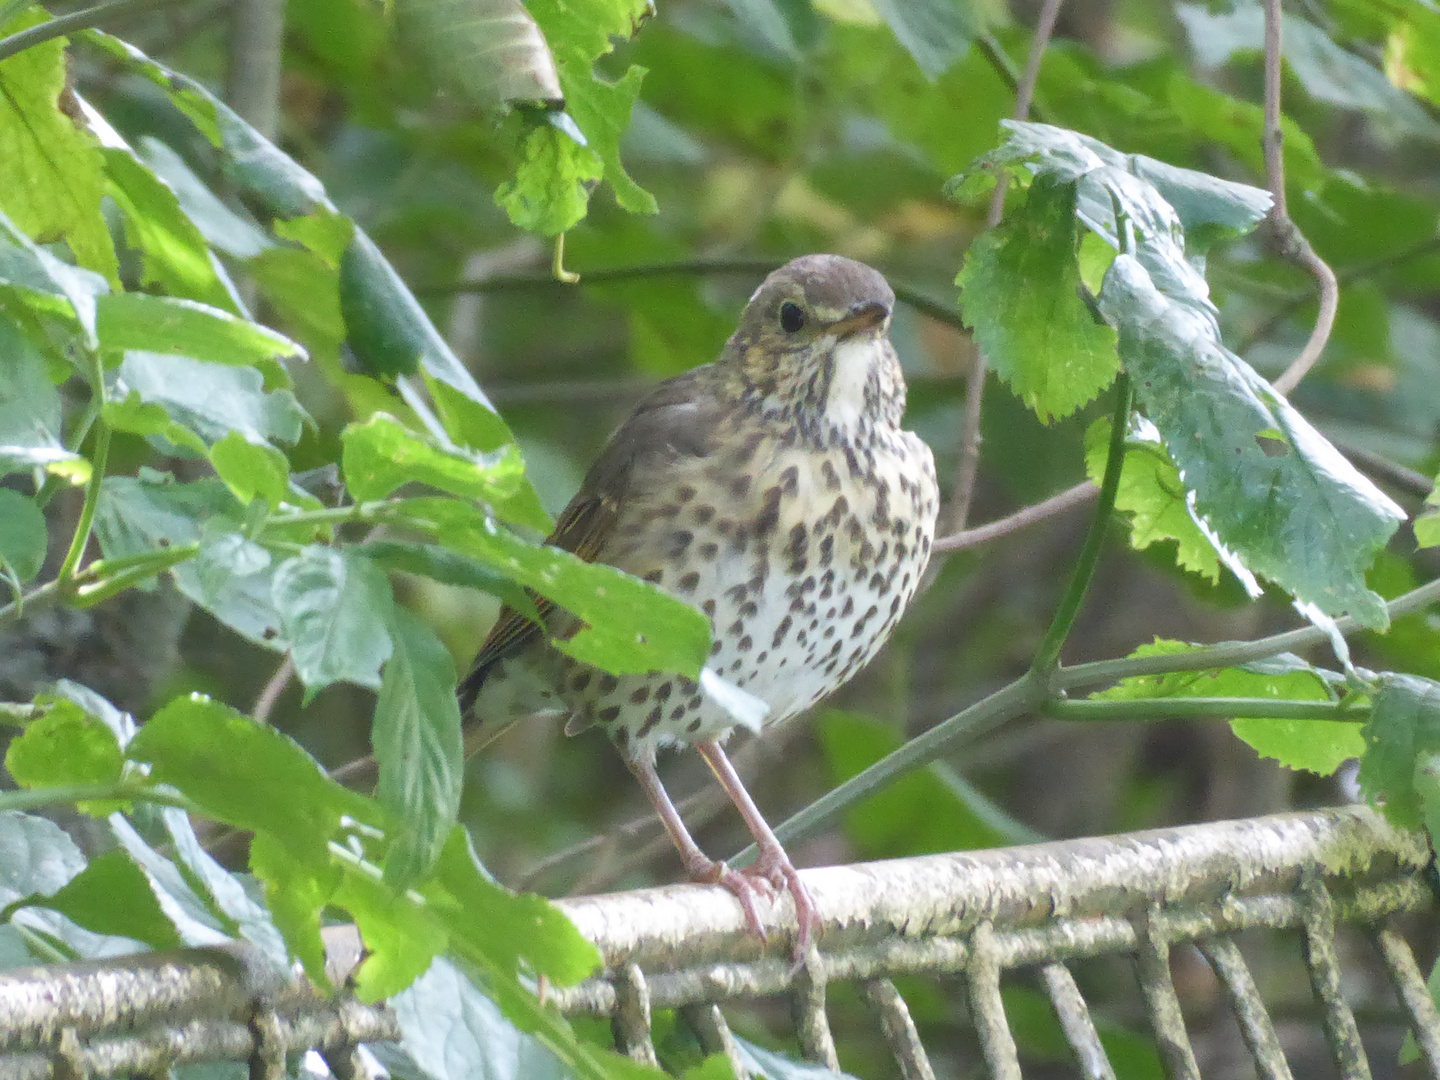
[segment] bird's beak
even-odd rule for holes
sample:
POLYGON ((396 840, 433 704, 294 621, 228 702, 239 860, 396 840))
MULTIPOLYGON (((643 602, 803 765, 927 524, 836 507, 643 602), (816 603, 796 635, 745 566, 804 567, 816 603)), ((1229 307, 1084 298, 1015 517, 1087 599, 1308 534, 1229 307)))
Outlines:
POLYGON ((890 306, 880 301, 868 300, 854 304, 842 318, 833 323, 830 329, 837 339, 843 339, 856 333, 881 325, 891 314, 890 306))

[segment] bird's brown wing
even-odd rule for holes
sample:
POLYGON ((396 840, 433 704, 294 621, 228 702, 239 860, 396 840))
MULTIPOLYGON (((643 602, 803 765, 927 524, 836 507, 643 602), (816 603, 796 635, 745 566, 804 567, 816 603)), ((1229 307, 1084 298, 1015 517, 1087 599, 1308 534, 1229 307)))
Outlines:
MULTIPOLYGON (((587 562, 605 562, 605 548, 614 531, 637 473, 646 474, 657 465, 663 466, 685 457, 706 457, 711 451, 722 411, 709 386, 709 366, 663 382, 614 433, 576 494, 561 515, 546 543, 573 553, 587 562)), ((554 601, 532 594, 543 623, 538 623, 509 607, 504 608, 460 687, 462 710, 467 711, 497 662, 514 655, 544 635, 543 622, 556 607, 554 601)))

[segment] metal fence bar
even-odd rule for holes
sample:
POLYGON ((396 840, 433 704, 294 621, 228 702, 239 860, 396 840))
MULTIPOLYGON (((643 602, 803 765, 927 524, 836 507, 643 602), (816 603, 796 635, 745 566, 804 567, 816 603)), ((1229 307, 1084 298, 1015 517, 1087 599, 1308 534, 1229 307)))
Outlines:
POLYGON ((1292 1074, 1270 1018, 1247 965, 1237 945, 1230 938, 1215 938, 1198 942, 1198 947, 1220 979, 1243 1036, 1263 1080, 1293 1080, 1292 1074))
POLYGON ((838 1058, 826 1011, 826 987, 828 978, 824 961, 820 957, 818 950, 812 943, 793 977, 792 1012, 801 1047, 806 1057, 834 1071, 839 1071, 838 1058))
POLYGON ((981 922, 970 936, 970 958, 965 973, 970 1014, 978 1035, 989 1076, 994 1080, 1021 1080, 1017 1048, 1004 1012, 999 983, 1000 965, 994 939, 994 931, 990 922, 981 922))
POLYGON ((900 1069, 902 1080, 935 1080, 935 1075, 906 1003, 890 979, 875 979, 865 983, 863 989, 864 995, 878 1011, 886 1042, 900 1069))
POLYGON ((1170 1080, 1199 1080, 1199 1068, 1185 1028, 1169 965, 1170 943, 1159 924, 1160 918, 1158 909, 1148 907, 1136 915, 1136 970, 1162 1061, 1170 1080))
POLYGON ((1341 991, 1341 974, 1334 946, 1335 923, 1332 897, 1312 871, 1300 884, 1306 910, 1304 926, 1304 956, 1316 998, 1321 1003, 1324 1029, 1333 1057, 1340 1069, 1343 1080, 1371 1080, 1371 1073, 1354 1016, 1341 991))
POLYGON ((1440 1080, 1440 1015, 1419 970, 1409 947, 1395 931, 1386 927, 1378 932, 1377 940, 1388 971, 1400 999, 1414 1021, 1413 1032, 1418 1046, 1426 1061, 1431 1080, 1440 1080))
POLYGON ((617 1049, 643 1064, 658 1065, 651 1032, 651 1004, 646 977, 638 965, 631 963, 615 974, 616 1008, 610 1019, 617 1049))
POLYGON ((1102 1044, 1086 1003, 1070 970, 1060 963, 1049 963, 1042 968, 1042 976, 1058 1019, 1069 1043, 1075 1052, 1084 1080, 1116 1080, 1116 1075, 1102 1044))

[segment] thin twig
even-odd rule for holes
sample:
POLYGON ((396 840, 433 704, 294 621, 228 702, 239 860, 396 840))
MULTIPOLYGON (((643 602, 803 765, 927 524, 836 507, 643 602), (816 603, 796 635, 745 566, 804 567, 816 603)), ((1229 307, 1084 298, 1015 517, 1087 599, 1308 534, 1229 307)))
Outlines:
MULTIPOLYGON (((983 396, 988 367, 985 355, 981 351, 976 356, 968 378, 967 392, 961 420, 960 454, 949 507, 945 519, 948 531, 958 533, 964 531, 974 496, 979 463, 983 396)), ((1025 120, 1029 115, 1044 53, 1052 33, 1063 0, 1046 0, 1039 15, 1024 74, 1015 87, 1016 97, 1014 120, 1025 120)), ((1002 220, 1007 183, 997 182, 987 217, 987 229, 994 229, 1002 220)))
POLYGON ((266 724, 275 704, 295 673, 295 669, 292 656, 287 652, 258 697, 252 710, 252 717, 259 724, 266 724))
POLYGON ((1305 347, 1285 371, 1272 382, 1281 393, 1290 393, 1321 356, 1330 335, 1338 308, 1339 288, 1335 273, 1315 251, 1288 214, 1285 185, 1281 117, 1281 67, 1282 63, 1281 0, 1264 0, 1265 44, 1265 74, 1263 150, 1268 184, 1273 200, 1269 218, 1279 253, 1307 270, 1316 279, 1319 295, 1319 307, 1315 325, 1305 347))
POLYGON ((932 553, 939 554, 969 549, 1020 531, 1039 522, 1090 502, 1100 490, 1088 480, 1036 504, 1026 507, 998 520, 937 539, 932 546, 932 553))
POLYGON ((82 29, 94 28, 118 22, 151 8, 165 5, 173 0, 108 0, 108 2, 55 18, 9 36, 0 41, 0 62, 29 48, 82 29))

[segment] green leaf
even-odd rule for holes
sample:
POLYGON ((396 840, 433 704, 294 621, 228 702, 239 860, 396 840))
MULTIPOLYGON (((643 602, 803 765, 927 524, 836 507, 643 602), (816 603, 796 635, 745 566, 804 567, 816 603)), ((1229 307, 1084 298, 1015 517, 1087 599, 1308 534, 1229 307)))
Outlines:
POLYGON ((253 549, 224 538, 239 532, 243 525, 243 509, 220 479, 210 478, 179 484, 168 475, 142 468, 139 477, 106 476, 97 506, 95 532, 106 558, 126 557, 181 544, 201 544, 197 559, 177 565, 172 572, 179 590, 231 628, 256 643, 281 651, 287 647, 272 597, 272 574, 267 557, 259 559, 253 549))
POLYGON ((59 392, 48 377, 44 358, 21 330, 0 311, 0 475, 37 467, 46 468, 79 484, 88 480, 90 470, 87 460, 65 448, 61 438, 61 402, 59 392))
MULTIPOLYGON (((1191 515, 1188 506, 1188 494, 1175 465, 1163 443, 1138 437, 1133 432, 1126 440, 1125 459, 1115 502, 1116 510, 1129 515, 1131 546, 1139 551, 1157 542, 1175 541, 1177 545, 1176 562, 1180 567, 1205 576, 1213 583, 1219 581, 1219 558, 1214 547, 1191 515)), ((1104 473, 1112 425, 1108 418, 1099 418, 1086 430, 1085 445, 1087 476, 1098 485, 1104 473)))
POLYGON ((447 838, 433 877, 421 890, 451 934, 453 947, 463 955, 480 956, 507 973, 514 973, 522 963, 536 974, 542 974, 560 985, 571 985, 594 974, 604 962, 598 950, 588 939, 584 938, 565 915, 544 898, 530 893, 513 893, 493 881, 481 868, 463 827, 456 826, 447 838))
POLYGON ((993 368, 1043 420, 1068 415, 1091 400, 1112 381, 1118 368, 1115 332, 1098 321, 1080 297, 1081 285, 1077 257, 1076 184, 1036 178, 1024 207, 1012 209, 1001 226, 973 242, 958 279, 965 317, 993 368))
POLYGON ((110 815, 111 831, 131 862, 141 871, 160 911, 169 923, 172 935, 178 932, 178 944, 199 947, 229 944, 233 939, 221 919, 176 863, 163 856, 147 843, 122 813, 110 815))
POLYGON ((366 541, 363 552, 367 559, 389 570, 424 576, 447 585, 484 590, 516 610, 538 617, 534 604, 527 593, 511 579, 476 559, 438 545, 381 539, 366 541))
POLYGON ((618 205, 632 213, 653 214, 658 212, 658 205, 653 195, 638 185, 625 170, 620 159, 620 139, 629 126, 633 108, 639 95, 645 69, 632 65, 618 81, 612 82, 593 75, 590 62, 568 59, 560 65, 560 79, 565 91, 566 109, 585 134, 589 146, 603 162, 603 177, 613 188, 618 205))
POLYGON ((342 873, 338 866, 320 862, 312 856, 295 857, 278 836, 268 833, 258 833, 250 843, 250 868, 263 884, 269 910, 290 954, 302 964, 309 978, 322 988, 329 985, 325 972, 326 954, 321 934, 321 916, 341 883, 342 873))
POLYGON ((263 371, 269 385, 284 387, 291 381, 280 360, 307 358, 303 347, 268 328, 197 301, 138 293, 117 293, 97 297, 97 332, 104 347, 115 350, 136 350, 185 356, 194 360, 233 365, 253 365, 263 371))
MULTIPOLYGON (((0 190, 5 193, 5 211, 18 226, 41 244, 65 239, 79 264, 103 275, 112 285, 118 283, 118 268, 113 245, 100 208, 105 189, 101 152, 94 138, 61 110, 58 98, 66 90, 67 70, 64 38, 37 44, 0 63, 0 190)), ((46 20, 45 12, 35 10, 10 23, 5 29, 13 33, 46 20)))
POLYGON ((220 137, 216 114, 216 99, 197 84, 171 71, 163 65, 150 59, 139 49, 120 39, 91 28, 80 35, 87 43, 100 49, 122 65, 125 69, 149 81, 164 93, 175 107, 184 114, 211 143, 219 145, 220 137))
POLYGON ((291 738, 205 696, 194 694, 171 701, 142 726, 126 750, 129 760, 150 764, 152 780, 174 786, 216 820, 271 837, 284 855, 305 868, 327 865, 326 840, 339 832, 343 815, 374 822, 376 814, 372 803, 340 786, 291 738))
POLYGON ((306 700, 335 681, 346 681, 372 688, 381 687, 380 667, 392 653, 391 635, 387 629, 395 609, 387 576, 354 549, 311 545, 279 565, 274 574, 273 593, 275 608, 279 612, 297 675, 306 686, 306 700))
POLYGON ((307 415, 288 389, 265 392, 261 372, 253 367, 233 367, 191 359, 185 356, 129 350, 120 366, 106 416, 115 425, 144 434, 164 419, 163 435, 192 446, 195 441, 170 429, 172 423, 196 435, 201 450, 233 433, 256 444, 274 440, 292 444, 299 439, 307 415), (163 415, 146 406, 160 406, 163 415))
MULTIPOLYGON (((1164 714, 1163 699, 1198 697, 1274 698, 1278 700, 1317 701, 1335 700, 1335 692, 1325 674, 1288 653, 1239 667, 1126 678, 1115 686, 1091 695, 1096 700, 1157 700, 1156 714, 1164 714)), ((1264 757, 1272 758, 1291 769, 1302 769, 1326 776, 1331 775, 1347 760, 1360 756, 1364 750, 1360 722, 1263 718, 1235 718, 1230 723, 1235 734, 1264 757)), ((1158 639, 1135 650, 1133 657, 1182 654, 1195 647, 1179 642, 1158 639)))
POLYGON ((357 870, 347 870, 331 902, 345 909, 353 916, 365 946, 365 957, 350 979, 357 997, 364 1002, 379 1002, 401 991, 422 974, 445 948, 447 935, 430 910, 417 904, 402 890, 397 891, 357 870))
POLYGON ((338 271, 344 253, 354 239, 355 225, 349 218, 327 207, 323 207, 303 216, 277 219, 271 226, 277 236, 297 242, 319 257, 329 269, 338 271))
POLYGON ((585 217, 590 192, 604 173, 604 161, 595 150, 579 143, 552 123, 540 123, 526 137, 521 161, 512 180, 503 183, 496 189, 495 202, 504 209, 516 227, 545 236, 566 232, 585 217))
POLYGON ((108 193, 124 214, 127 242, 141 253, 141 282, 147 286, 199 301, 212 307, 238 312, 238 305, 200 230, 186 213, 172 188, 142 163, 128 147, 105 147, 105 165, 110 181, 108 193))
POLYGON ((210 448, 210 460, 217 473, 237 499, 246 504, 258 497, 264 499, 273 513, 289 496, 289 461, 282 452, 267 442, 254 441, 241 431, 233 429, 210 448))
POLYGON ((982 28, 970 0, 874 0, 875 9, 929 79, 935 79, 966 51, 971 41, 982 28))
POLYGON ((444 645, 425 624, 402 608, 394 609, 390 627, 395 649, 386 665, 375 712, 372 740, 378 771, 377 799, 400 825, 384 864, 386 884, 398 893, 429 874, 456 822, 463 782, 464 758, 454 664, 444 645))
POLYGON ((94 933, 131 938, 156 949, 178 948, 184 943, 162 908, 147 876, 124 851, 113 850, 96 857, 61 888, 47 897, 30 897, 30 901, 60 913, 94 933))
POLYGON ((433 78, 475 108, 489 111, 515 102, 558 103, 563 95, 546 40, 534 18, 518 0, 399 0, 395 9, 396 26, 403 40, 419 55, 433 78))
MULTIPOLYGON (((465 395, 448 384, 426 375, 426 383, 433 398, 437 414, 450 438, 458 445, 473 451, 488 452, 498 450, 512 441, 511 433, 490 406, 465 395)), ((533 528, 548 535, 553 525, 527 475, 522 478, 517 491, 509 497, 494 500, 490 503, 500 517, 508 521, 533 528)))
POLYGON ((34 579, 43 565, 47 552, 47 529, 44 515, 33 500, 9 488, 0 488, 0 570, 12 573, 21 583, 34 579))
POLYGON ((424 974, 390 1000, 401 1030, 400 1047, 432 1080, 466 1080, 477 1071, 494 1080, 559 1080, 568 1075, 554 1053, 541 1040, 518 1029, 491 998, 485 995, 450 962, 438 957, 424 974))
POLYGON ((1436 486, 1426 498, 1421 513, 1414 519, 1413 526, 1416 543, 1420 548, 1440 545, 1440 478, 1437 478, 1436 486))
POLYGON ((1120 330, 1120 352, 1148 414, 1156 424, 1195 499, 1195 511, 1248 568, 1266 576, 1327 615, 1351 614, 1366 627, 1382 628, 1389 621, 1382 599, 1366 587, 1363 574, 1406 514, 1343 458, 1311 425, 1245 363, 1222 346, 1213 316, 1197 305, 1165 295, 1137 258, 1121 253, 1106 276, 1100 305, 1120 330))
POLYGON ((407 483, 422 483, 456 495, 488 502, 506 500, 517 493, 523 476, 523 463, 513 443, 491 454, 470 452, 454 446, 445 447, 412 431, 391 416, 381 413, 373 416, 363 424, 350 424, 343 433, 343 469, 347 486, 356 500, 361 502, 384 498, 407 483))
POLYGON ((452 499, 414 499, 405 504, 416 526, 429 522, 435 540, 486 563, 565 608, 589 625, 566 640, 552 639, 555 646, 575 658, 614 673, 665 671, 696 677, 710 649, 710 623, 700 612, 655 586, 607 566, 588 563, 560 549, 527 541, 498 526, 475 506, 452 499))
MULTIPOLYGON (((863 858, 900 857, 946 851, 996 847, 1012 841, 1011 836, 974 811, 933 769, 914 771, 846 811, 845 831, 863 858)), ((866 717, 831 709, 824 712, 815 730, 829 766, 832 785, 842 783, 898 748, 903 740, 892 727, 866 717)))
POLYGON ((46 819, 13 811, 0 811, 0 903, 8 905, 18 898, 34 894, 51 895, 60 889, 86 866, 85 858, 73 841, 58 825, 46 819))
MULTIPOLYGON (((115 733, 104 721, 88 713, 72 701, 62 699, 53 702, 46 713, 28 725, 20 736, 10 743, 5 756, 6 769, 17 784, 24 788, 111 783, 121 779, 123 755, 115 733)), ((113 807, 96 808, 92 805, 90 809, 103 814, 113 807)))
POLYGON ((1379 803, 1388 819, 1395 825, 1415 829, 1434 817, 1437 809, 1422 796, 1434 794, 1428 775, 1434 755, 1440 754, 1440 683, 1414 676, 1386 672, 1374 698, 1371 715, 1363 730, 1365 749, 1358 776, 1360 787, 1370 801, 1379 803))
POLYGON ((140 158, 174 193, 184 219, 199 232, 207 244, 236 259, 251 259, 273 248, 273 243, 259 227, 221 201, 173 149, 153 137, 144 136, 138 142, 140 158))

